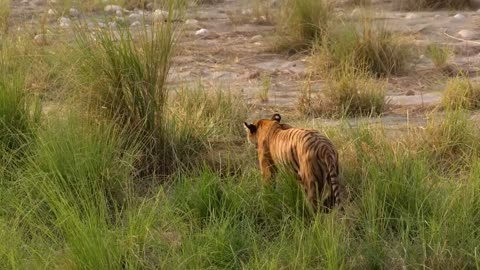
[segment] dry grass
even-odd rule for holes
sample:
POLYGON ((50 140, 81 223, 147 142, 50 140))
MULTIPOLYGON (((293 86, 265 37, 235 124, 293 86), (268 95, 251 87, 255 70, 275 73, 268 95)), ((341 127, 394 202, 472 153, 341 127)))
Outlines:
POLYGON ((409 61, 413 55, 412 48, 409 44, 409 40, 403 37, 396 35, 388 30, 386 26, 375 24, 371 18, 365 18, 360 26, 351 23, 341 24, 334 28, 332 27, 328 33, 328 35, 321 44, 316 47, 312 54, 311 61, 314 72, 319 73, 329 71, 333 68, 344 68, 341 66, 347 66, 367 71, 376 76, 386 76, 394 74, 398 74, 406 70, 409 61))
POLYGON ((385 100, 385 88, 386 84, 373 78, 368 73, 349 68, 351 69, 345 69, 339 72, 331 73, 322 92, 312 96, 310 87, 306 87, 299 100, 298 107, 301 113, 308 115, 336 117, 355 116, 372 116, 382 114, 387 104, 385 100))
POLYGON ((458 76, 447 81, 442 100, 442 104, 448 109, 466 109, 471 110, 480 108, 480 84, 472 82, 469 78, 462 76, 458 76))
POLYGON ((440 70, 444 70, 448 68, 449 64, 449 61, 452 55, 452 51, 448 47, 439 45, 437 44, 429 44, 426 49, 425 54, 432 61, 436 68, 440 70))
POLYGON ((277 23, 277 27, 278 39, 273 50, 280 51, 297 52, 305 49, 322 40, 335 16, 333 12, 333 6, 331 2, 327 0, 283 0, 277 23))
POLYGON ((0 34, 3 34, 7 32, 8 30, 8 19, 10 15, 10 0, 0 0, 0 34))

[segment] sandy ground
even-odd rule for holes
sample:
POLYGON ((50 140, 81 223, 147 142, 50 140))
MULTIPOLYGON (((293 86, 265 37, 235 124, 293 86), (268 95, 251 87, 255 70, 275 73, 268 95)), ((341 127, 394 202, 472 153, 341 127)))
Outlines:
MULTIPOLYGON (((180 55, 175 58, 169 83, 173 85, 190 83, 195 84, 201 83, 243 93, 246 100, 257 108, 254 115, 263 115, 275 110, 288 114, 294 113, 300 91, 308 79, 308 70, 307 55, 290 56, 268 52, 272 45, 275 27, 267 22, 253 23, 254 19, 245 1, 233 0, 226 0, 220 4, 198 6, 189 8, 180 45, 180 55), (271 84, 268 101, 262 103, 258 96, 266 80, 271 84), (194 34, 201 29, 206 29, 209 34, 201 35, 194 34)), ((474 81, 478 79, 480 65, 480 12, 466 11, 398 12, 388 4, 375 4, 369 13, 392 30, 408 37, 417 45, 420 57, 414 60, 408 72, 388 79, 387 95, 392 105, 384 119, 395 123, 418 117, 425 120, 424 113, 440 101, 446 78, 436 70, 430 60, 422 55, 422 50, 427 44, 434 42, 450 46, 454 53, 451 62, 455 67, 469 74, 474 81), (471 32, 469 37, 462 37, 461 32, 471 32)), ((19 25, 34 25, 45 17, 47 10, 54 7, 45 0, 13 0, 10 27, 14 29, 19 25)), ((367 10, 346 6, 337 8, 335 12, 346 18, 360 17, 367 10)), ((322 91, 323 82, 321 78, 310 82, 313 92, 322 91)), ((58 28, 58 14, 47 20, 49 27, 58 28)))

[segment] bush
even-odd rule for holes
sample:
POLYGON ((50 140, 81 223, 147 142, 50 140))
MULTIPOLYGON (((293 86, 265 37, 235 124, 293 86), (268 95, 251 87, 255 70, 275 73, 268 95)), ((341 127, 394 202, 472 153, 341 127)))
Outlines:
POLYGON ((121 126, 128 126, 132 131, 137 132, 144 144, 144 169, 148 172, 166 172, 171 166, 172 154, 166 153, 171 148, 167 146, 165 127, 165 105, 167 101, 168 91, 165 85, 168 76, 177 38, 177 30, 173 20, 180 11, 176 1, 169 1, 168 9, 169 15, 165 23, 155 23, 149 28, 145 27, 134 35, 128 25, 118 23, 118 31, 106 29, 100 30, 93 35, 85 29, 77 29, 76 34, 76 40, 82 55, 84 74, 88 77, 84 80, 93 82, 91 99, 95 110, 103 112, 121 126))
POLYGON ((385 26, 376 26, 370 19, 366 18, 360 28, 352 24, 344 24, 331 29, 321 45, 314 50, 313 57, 313 69, 321 72, 328 68, 337 67, 348 66, 367 71, 376 76, 385 76, 393 74, 398 74, 406 69, 408 61, 412 55, 411 48, 408 44, 407 41, 387 30, 385 26))
POLYGON ((275 46, 277 50, 283 51, 285 50, 295 52, 310 47, 316 42, 321 41, 323 37, 327 32, 333 18, 334 19, 333 6, 329 0, 284 0, 282 4, 280 15, 278 28, 279 40, 275 46))
POLYGON ((471 110, 480 108, 480 85, 471 81, 468 78, 461 76, 448 80, 445 88, 443 97, 442 102, 445 108, 450 109, 466 109, 471 110))
POLYGON ((386 106, 385 95, 385 83, 377 81, 369 76, 368 73, 362 72, 352 69, 344 69, 343 71, 334 73, 330 75, 322 92, 309 98, 310 93, 304 93, 300 98, 301 111, 305 114, 333 116, 354 116, 377 115, 382 114, 386 106))
POLYGON ((449 59, 451 55, 451 51, 446 47, 443 47, 436 44, 429 44, 426 49, 425 55, 432 60, 432 61, 437 68, 441 69, 445 68, 448 64, 449 59))

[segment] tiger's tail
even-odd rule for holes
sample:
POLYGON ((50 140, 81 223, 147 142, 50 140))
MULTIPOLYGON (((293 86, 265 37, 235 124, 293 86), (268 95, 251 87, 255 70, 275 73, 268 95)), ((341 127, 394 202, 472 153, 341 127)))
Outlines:
POLYGON ((340 177, 338 174, 336 170, 332 170, 329 174, 328 178, 329 182, 330 190, 330 194, 325 200, 323 204, 324 204, 324 208, 330 210, 334 208, 335 207, 339 207, 341 211, 342 209, 343 211, 342 199, 343 201, 344 188, 343 183, 342 185, 340 177))

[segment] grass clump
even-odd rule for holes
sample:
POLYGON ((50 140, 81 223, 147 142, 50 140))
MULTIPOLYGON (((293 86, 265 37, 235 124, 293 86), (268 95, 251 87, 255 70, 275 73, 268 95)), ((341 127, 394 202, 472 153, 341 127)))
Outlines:
POLYGON ((466 109, 471 110, 480 108, 480 85, 471 81, 469 78, 462 76, 458 76, 458 77, 450 79, 447 82, 442 99, 442 103, 445 108, 450 109, 466 109))
POLYGON ((328 79, 322 92, 313 96, 307 92, 300 97, 300 110, 305 114, 328 116, 365 116, 382 114, 387 104, 385 100, 385 83, 371 78, 367 73, 358 71, 354 69, 346 69, 340 72, 332 73, 328 79))
POLYGON ((401 9, 408 10, 440 9, 444 8, 453 9, 461 9, 468 8, 472 7, 472 1, 470 0, 414 0, 402 0, 395 4, 401 9))
POLYGON ((282 51, 296 52, 310 47, 316 42, 321 41, 323 37, 327 32, 333 18, 334 19, 333 6, 329 0, 287 0, 282 2, 280 14, 278 21, 278 33, 280 38, 276 47, 277 50, 282 51))
POLYGON ((451 56, 451 51, 449 48, 437 45, 438 44, 429 44, 426 49, 425 54, 432 61, 436 68, 440 69, 441 70, 445 70, 449 65, 449 60, 451 56))
POLYGON ((169 13, 167 21, 163 23, 155 23, 149 28, 145 27, 134 36, 127 25, 119 25, 118 32, 108 29, 97 31, 94 37, 82 29, 78 30, 76 37, 77 43, 81 50, 84 70, 88 80, 94 83, 90 86, 93 91, 92 98, 94 108, 103 112, 122 126, 127 126, 134 130, 138 131, 139 135, 145 142, 145 159, 144 164, 148 171, 164 171, 170 166, 171 154, 167 153, 165 125, 165 105, 167 101, 168 91, 165 85, 169 72, 178 32, 173 20, 181 10, 176 1, 170 1, 167 6, 169 13))
POLYGON ((472 122, 468 119, 468 115, 463 111, 458 109, 456 110, 449 110, 446 112, 445 119, 439 120, 434 118, 430 120, 426 130, 424 148, 431 154, 432 158, 435 162, 436 167, 445 172, 457 172, 468 167, 472 159, 478 155, 480 148, 478 141, 479 135, 478 130, 474 127, 472 122))
POLYGON ((352 24, 344 24, 332 29, 322 44, 315 48, 312 59, 313 70, 316 72, 324 72, 329 69, 337 67, 348 66, 367 71, 376 76, 386 76, 400 73, 405 70, 412 55, 411 49, 406 40, 387 30, 386 26, 380 26, 376 25, 369 19, 365 19, 360 28, 352 24))

